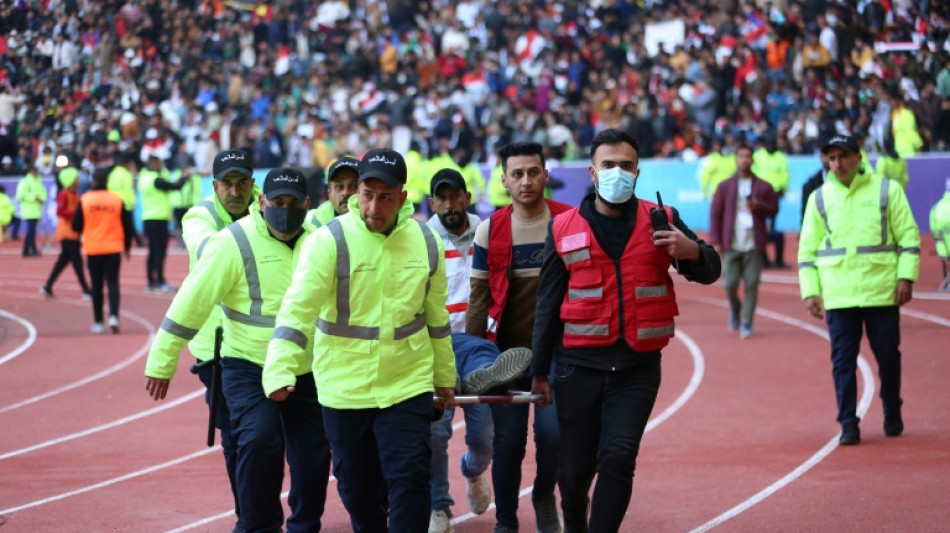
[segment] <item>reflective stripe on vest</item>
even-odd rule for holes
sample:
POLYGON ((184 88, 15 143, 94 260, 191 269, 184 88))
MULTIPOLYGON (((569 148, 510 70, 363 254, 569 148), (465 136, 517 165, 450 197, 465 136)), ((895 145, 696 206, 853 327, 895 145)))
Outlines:
POLYGON ((162 322, 160 328, 176 336, 187 340, 191 340, 197 335, 198 331, 197 329, 189 328, 178 323, 167 317, 165 317, 162 322))
POLYGON ((265 316, 261 313, 263 302, 261 292, 260 278, 253 249, 243 228, 237 223, 233 223, 228 228, 235 240, 244 264, 245 279, 248 287, 248 295, 251 302, 248 315, 221 304, 226 318, 246 325, 273 328, 277 318, 269 315, 265 316))
MULTIPOLYGON (((341 224, 336 218, 325 224, 335 241, 337 254, 337 292, 336 297, 337 321, 333 323, 320 318, 317 323, 318 329, 325 334, 343 337, 367 340, 378 340, 380 335, 380 327, 350 325, 350 259, 349 250, 341 224)), ((438 248, 433 232, 423 223, 416 220, 421 230, 426 244, 429 267, 428 279, 434 275, 438 267, 438 248)), ((393 340, 400 340, 409 337, 426 327, 426 318, 424 314, 419 314, 407 324, 395 328, 393 340)), ((428 328, 432 338, 446 338, 451 331, 449 325, 428 328)), ((425 291, 428 295, 431 282, 427 279, 425 291)))
POLYGON ((306 349, 307 339, 305 335, 298 330, 284 326, 277 326, 273 332, 272 339, 286 340, 295 344, 302 349, 306 349))
MULTIPOLYGON (((224 223, 217 211, 213 200, 207 200, 198 204, 209 212, 213 220, 214 227, 216 231, 219 231, 225 227, 224 223)), ((196 258, 200 259, 204 248, 210 238, 210 234, 201 241, 196 252, 196 258)))

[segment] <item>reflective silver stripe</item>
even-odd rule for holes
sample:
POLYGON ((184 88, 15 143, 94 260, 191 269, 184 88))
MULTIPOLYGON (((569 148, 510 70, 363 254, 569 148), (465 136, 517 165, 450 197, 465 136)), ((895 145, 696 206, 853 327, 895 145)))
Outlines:
POLYGON ((210 239, 210 235, 203 239, 199 245, 197 250, 196 253, 196 258, 200 259, 202 255, 204 247, 210 239))
POLYGON ((336 218, 325 224, 334 238, 336 244, 337 258, 337 275, 338 283, 336 299, 337 319, 337 323, 343 325, 348 324, 350 315, 350 307, 349 303, 350 291, 350 259, 347 245, 340 222, 336 218))
POLYGON ((428 225, 421 221, 416 221, 421 229, 427 247, 428 261, 430 267, 429 272, 430 277, 434 275, 438 267, 438 259, 439 259, 437 243, 433 234, 428 225))
POLYGON ((160 325, 161 329, 178 337, 188 340, 193 339, 197 334, 199 330, 186 327, 174 321, 167 317, 165 317, 160 325))
POLYGON ((563 255, 562 259, 563 259, 565 265, 569 265, 573 263, 590 259, 590 252, 588 248, 576 250, 563 255))
POLYGON ((822 220, 828 235, 832 234, 829 224, 826 210, 823 199, 823 187, 819 187, 815 193, 816 203, 816 207, 822 220))
POLYGON ((447 324, 443 326, 428 326, 428 333, 431 339, 442 339, 451 336, 451 326, 447 324))
POLYGON ((880 203, 881 235, 881 244, 883 245, 887 243, 888 237, 887 212, 888 198, 888 192, 890 180, 886 178, 882 179, 879 203, 880 203))
POLYGON ((817 264, 813 261, 809 261, 807 262, 799 262, 798 266, 799 266, 800 269, 805 268, 814 268, 817 264))
POLYGON ((305 349, 307 344, 307 338, 305 334, 296 329, 284 326, 275 327, 272 337, 272 339, 286 340, 295 344, 302 349, 305 349))
POLYGON ((318 219, 316 213, 312 213, 310 219, 311 217, 310 223, 314 226, 318 228, 322 226, 322 225, 318 219))
POLYGON ((863 246, 859 246, 855 249, 857 254, 862 254, 875 253, 886 252, 897 253, 898 249, 897 245, 892 244, 890 245, 881 245, 863 246))
POLYGON ((239 223, 234 223, 227 227, 232 234, 237 244, 244 263, 244 267, 246 282, 248 286, 248 294, 251 301, 249 312, 251 316, 260 316, 263 303, 261 294, 260 279, 255 258, 254 253, 243 227, 239 223))
POLYGON ((675 324, 671 324, 666 326, 650 328, 641 328, 637 330, 637 335, 638 339, 648 339, 661 337, 672 336, 675 332, 675 324))
POLYGON ((586 289, 569 289, 568 293, 569 299, 573 300, 574 299, 588 298, 601 297, 603 296, 603 287, 596 287, 598 288, 586 289))
POLYGON ((665 284, 660 286, 639 286, 635 288, 635 297, 640 298, 657 297, 668 296, 668 288, 665 284))
POLYGON ((217 212, 215 204, 213 200, 206 200, 197 205, 199 205, 206 208, 211 215, 213 219, 216 231, 219 231, 225 227, 225 225, 223 221, 217 212))
POLYGON ((426 327, 426 316, 423 312, 416 315, 414 319, 407 324, 395 328, 394 333, 394 340, 402 340, 420 331, 426 327))
POLYGON ((817 251, 817 256, 822 257, 842 255, 846 254, 846 248, 829 248, 831 247, 820 250, 817 251))
POLYGON ((230 308, 222 304, 221 307, 226 317, 230 320, 243 324, 251 326, 273 328, 276 322, 276 316, 271 316, 258 314, 254 315, 254 314, 249 315, 230 308))
POLYGON ((901 249, 900 253, 907 253, 915 255, 920 255, 921 251, 920 247, 907 247, 909 248, 905 248, 901 249))
POLYGON ((570 323, 565 322, 564 325, 564 332, 577 335, 600 336, 607 336, 609 333, 609 326, 605 324, 586 325, 570 323))
POLYGON ((328 335, 365 340, 378 340, 380 331, 378 327, 372 327, 354 326, 328 322, 320 318, 317 323, 317 328, 323 333, 328 335))

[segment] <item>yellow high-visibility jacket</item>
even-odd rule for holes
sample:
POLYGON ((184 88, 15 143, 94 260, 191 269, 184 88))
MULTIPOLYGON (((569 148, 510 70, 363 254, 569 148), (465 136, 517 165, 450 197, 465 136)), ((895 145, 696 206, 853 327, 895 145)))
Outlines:
POLYGON ((307 219, 314 227, 321 227, 337 216, 333 204, 329 201, 325 201, 316 208, 310 210, 307 219))
MULTIPOLYGON (((190 209, 184 216, 182 220, 182 236, 189 255, 189 270, 193 270, 197 261, 203 254, 204 248, 210 238, 233 222, 233 217, 221 203, 216 194, 212 194, 210 197, 190 209)), ((213 357, 214 341, 214 330, 221 322, 224 316, 220 307, 215 306, 211 314, 196 336, 188 344, 189 351, 197 358, 201 360, 207 360, 213 357)), ((257 210, 260 189, 255 185, 252 191, 249 209, 257 210)))
POLYGON ((32 172, 28 172, 24 177, 19 180, 16 190, 16 197, 19 203, 20 213, 20 218, 24 220, 37 220, 41 218, 43 209, 48 197, 46 189, 38 175, 32 172))
MULTIPOLYGON (((186 343, 194 338, 207 320, 215 306, 220 305, 224 315, 222 356, 241 358, 263 367, 268 344, 274 329, 275 317, 290 283, 294 267, 300 256, 301 243, 314 228, 306 222, 294 249, 269 234, 266 224, 257 209, 251 209, 249 215, 230 225, 207 241, 201 256, 212 260, 198 260, 173 299, 149 352, 145 374, 149 377, 171 380, 177 366, 179 353, 186 343)), ((307 353, 297 365, 290 365, 290 371, 300 375, 310 372, 311 362, 307 353)), ((301 330, 309 342, 312 326, 301 330)))
POLYGON ((503 176, 503 170, 500 164, 491 172, 488 184, 488 200, 490 204, 496 208, 504 207, 512 203, 510 195, 504 186, 502 178, 503 176))
POLYGON ((161 178, 167 181, 171 181, 168 170, 163 168, 159 171, 143 170, 139 173, 138 184, 139 192, 141 196, 142 206, 142 220, 165 220, 167 221, 172 219, 172 207, 170 195, 170 191, 157 188, 155 182, 157 178, 161 178))
POLYGON ((733 176, 737 170, 736 160, 734 154, 724 155, 718 152, 713 152, 707 156, 703 165, 700 177, 700 186, 704 197, 708 200, 713 197, 719 184, 733 176))
POLYGON ((132 173, 126 168, 120 165, 116 165, 111 172, 108 178, 107 185, 108 190, 119 195, 122 199, 125 210, 129 211, 134 210, 136 203, 136 195, 134 185, 134 179, 132 173))
POLYGON ((902 188, 906 190, 906 187, 909 180, 909 176, 907 168, 907 162, 903 158, 897 157, 891 157, 885 154, 881 154, 881 156, 877 159, 875 173, 882 179, 890 179, 900 184, 902 188))
POLYGON ((445 307, 447 290, 442 241, 423 223, 411 218, 414 209, 408 200, 400 209, 397 224, 388 236, 368 231, 359 210, 358 196, 354 195, 349 202, 349 212, 329 222, 306 238, 301 249, 301 256, 279 313, 273 337, 268 347, 263 379, 266 394, 295 383, 296 369, 311 359, 307 349, 307 332, 317 323, 312 353, 313 370, 322 405, 339 409, 385 408, 439 387, 453 387, 456 380, 455 358, 451 343, 448 311, 445 307))
POLYGON ((821 296, 826 309, 896 305, 896 291, 898 278, 916 282, 918 278, 920 257, 919 231, 902 188, 892 180, 882 180, 865 170, 855 177, 850 187, 845 187, 831 172, 823 186, 809 197, 800 238, 798 257, 800 286, 802 298, 821 296))
POLYGON ((945 192, 942 198, 935 204, 930 213, 930 227, 934 237, 936 250, 939 257, 944 260, 950 260, 950 192, 945 192))
POLYGON ((789 167, 786 155, 782 151, 768 152, 766 149, 762 148, 755 151, 753 155, 753 161, 752 172, 762 179, 770 183, 775 191, 781 196, 785 193, 788 187, 789 179, 789 167))

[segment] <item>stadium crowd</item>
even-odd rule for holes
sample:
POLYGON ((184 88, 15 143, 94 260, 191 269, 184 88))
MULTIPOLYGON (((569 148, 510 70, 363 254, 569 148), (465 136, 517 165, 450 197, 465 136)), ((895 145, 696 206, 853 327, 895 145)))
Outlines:
POLYGON ((190 165, 207 175, 215 152, 232 147, 249 147, 260 169, 286 165, 323 168, 337 156, 379 146, 418 150, 424 159, 449 154, 462 168, 471 161, 493 163, 499 142, 525 140, 540 141, 555 161, 585 157, 595 130, 618 126, 640 139, 644 157, 700 158, 718 140, 729 146, 772 140, 787 154, 813 154, 822 139, 834 134, 862 133, 868 149, 876 150, 892 132, 903 157, 918 151, 946 149, 950 140, 950 9, 946 2, 922 0, 770 0, 748 1, 611 0, 539 2, 463 1, 147 0, 15 0, 0 7, 0 175, 21 174, 35 166, 42 175, 53 175, 57 154, 72 154, 86 166, 108 165, 116 152, 159 153, 169 168, 190 165), (683 22, 683 44, 648 51, 650 29, 672 21, 683 22))

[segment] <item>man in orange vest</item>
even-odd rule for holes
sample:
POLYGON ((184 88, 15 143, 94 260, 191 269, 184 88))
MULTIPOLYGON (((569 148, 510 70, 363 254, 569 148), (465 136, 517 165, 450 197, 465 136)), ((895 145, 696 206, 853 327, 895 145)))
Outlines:
POLYGON ((68 168, 59 174, 59 180, 62 188, 57 196, 57 213, 58 219, 55 237, 60 243, 61 251, 47 281, 40 289, 40 293, 49 298, 54 298, 52 289, 55 282, 68 264, 72 265, 82 289, 84 297, 91 297, 82 262, 79 234, 71 228, 71 222, 80 203, 80 198, 77 191, 79 186, 78 174, 64 171, 75 167, 71 160, 68 168))
POLYGON ((134 234, 131 211, 125 210, 122 198, 117 194, 106 189, 111 168, 99 168, 93 173, 91 190, 82 195, 79 206, 72 221, 72 229, 83 236, 83 250, 87 256, 87 263, 91 280, 94 323, 91 329, 94 334, 104 333, 103 316, 103 283, 109 283, 109 326, 112 333, 119 333, 119 273, 121 261, 121 255, 124 249, 126 259, 130 258, 131 241, 134 234))
POLYGON ((634 197, 640 148, 636 140, 624 131, 608 129, 596 134, 591 144, 592 164, 589 169, 596 193, 585 198, 580 206, 554 218, 545 243, 533 335, 533 393, 546 395, 543 404, 550 404, 552 387, 548 376, 554 359, 554 392, 562 439, 558 478, 566 531, 618 531, 630 502, 634 470, 639 444, 654 405, 661 379, 661 350, 674 335, 674 318, 678 313, 672 281, 667 272, 671 263, 686 279, 709 285, 717 280, 722 267, 715 249, 697 238, 680 219, 676 211, 634 197), (594 474, 598 474, 592 502, 588 497, 594 474))
MULTIPOLYGON (((475 234, 469 307, 466 319, 466 332, 495 342, 501 350, 519 347, 530 348, 543 246, 548 224, 555 215, 570 209, 568 205, 544 198, 544 188, 549 180, 541 144, 532 142, 514 142, 498 150, 503 172, 502 181, 512 200, 511 204, 498 210, 487 220, 479 224, 475 234)), ((491 406, 495 428, 492 479, 496 500, 496 533, 514 532, 519 530, 517 514, 521 477, 521 465, 526 449, 529 405, 491 406)), ((561 527, 554 496, 558 453, 559 432, 554 407, 535 408, 534 425, 537 471, 532 494, 538 533, 560 533, 561 527)), ((513 383, 513 388, 524 390, 530 386, 530 377, 526 375, 513 383)))

